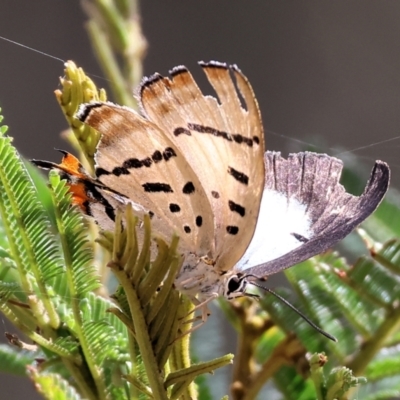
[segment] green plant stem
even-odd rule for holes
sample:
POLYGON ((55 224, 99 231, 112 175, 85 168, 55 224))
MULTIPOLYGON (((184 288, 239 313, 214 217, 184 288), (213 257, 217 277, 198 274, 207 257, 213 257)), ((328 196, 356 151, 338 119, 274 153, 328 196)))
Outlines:
POLYGON ((148 329, 140 302, 133 287, 131 282, 126 275, 124 271, 116 267, 114 270, 118 280, 124 289, 126 294, 132 317, 136 334, 136 338, 147 374, 148 379, 153 392, 153 396, 157 399, 164 400, 168 399, 163 380, 162 374, 158 367, 156 358, 154 354, 151 341, 148 333, 148 329))
POLYGON ((188 394, 187 389, 192 381, 192 379, 189 379, 184 381, 176 383, 173 387, 173 390, 171 395, 170 400, 178 400, 176 399, 185 400, 193 400, 197 399, 197 396, 194 397, 188 394))
POLYGON ((123 3, 116 4, 112 2, 101 0, 83 1, 84 8, 90 19, 87 25, 87 30, 97 57, 104 72, 111 84, 117 102, 133 108, 137 108, 137 103, 132 95, 133 91, 141 81, 143 72, 142 61, 147 46, 141 30, 138 1, 133 0, 128 3, 123 3))
POLYGON ((86 25, 93 47, 105 74, 112 84, 116 102, 128 106, 132 108, 136 108, 136 103, 133 96, 128 94, 125 81, 121 73, 117 62, 115 56, 109 43, 107 37, 95 22, 89 21, 86 25))
POLYGON ((33 341, 39 345, 55 353, 64 358, 71 359, 69 360, 77 362, 79 361, 79 357, 76 357, 63 348, 55 344, 50 340, 48 340, 41 335, 33 331, 20 321, 22 319, 17 318, 11 310, 5 305, 1 305, 0 308, 1 311, 13 325, 17 327, 23 333, 33 341))
POLYGON ((96 3, 103 19, 106 20, 106 25, 108 29, 108 37, 111 39, 116 50, 122 56, 122 72, 125 78, 127 93, 129 96, 134 91, 141 81, 143 74, 142 60, 146 50, 147 44, 142 34, 139 10, 139 1, 135 0, 129 0, 124 2, 114 6, 107 1, 103 0, 96 0, 96 3))
POLYGON ((289 335, 275 348, 270 358, 263 364, 258 372, 253 376, 251 381, 247 387, 245 394, 242 398, 242 400, 251 400, 255 399, 265 382, 272 378, 277 371, 283 366, 292 364, 292 358, 293 354, 298 354, 299 348, 302 346, 298 339, 290 335, 289 335))
POLYGON ((135 287, 139 287, 140 282, 145 266, 149 261, 149 256, 151 245, 151 235, 150 220, 146 215, 143 221, 144 225, 144 234, 142 240, 142 247, 136 263, 131 265, 127 265, 125 268, 128 273, 131 273, 131 279, 132 283, 135 287))
MULTIPOLYGON (((150 389, 135 377, 136 376, 130 375, 125 375, 124 378, 128 381, 140 392, 144 393, 148 398, 153 399, 153 394, 150 389)), ((131 391, 132 399, 138 398, 139 397, 137 392, 133 392, 131 391)))
POLYGON ((262 320, 254 317, 254 304, 244 307, 233 304, 232 307, 236 313, 236 319, 240 325, 239 326, 238 350, 234 365, 232 391, 232 395, 234 399, 242 399, 245 393, 252 384, 254 371, 253 369, 254 359, 253 361, 255 343, 259 340, 260 336, 273 325, 272 321, 268 319, 262 320))
MULTIPOLYGON (((181 337, 175 341, 171 354, 170 361, 171 370, 174 371, 182 370, 190 367, 191 363, 190 354, 190 331, 193 325, 192 323, 187 323, 186 320, 191 318, 194 306, 186 296, 181 296, 181 304, 178 310, 177 320, 180 325, 181 329, 181 337)), ((194 387, 190 387, 188 391, 192 391, 192 396, 197 396, 197 392, 194 387)))
MULTIPOLYGON (((37 320, 33 314, 31 309, 29 306, 26 308, 22 308, 21 306, 12 304, 11 301, 8 301, 6 307, 8 307, 14 315, 15 318, 23 322, 27 329, 31 329, 33 331, 38 328, 37 327, 37 320)), ((0 310, 2 306, 0 303, 0 310)))
POLYGON ((100 15, 104 22, 103 25, 107 26, 108 34, 107 36, 112 40, 114 44, 117 48, 117 50, 122 51, 127 45, 129 39, 127 33, 127 20, 130 14, 126 13, 120 13, 120 10, 115 3, 107 0, 96 0, 92 3, 96 6, 96 12, 100 15))
POLYGON ((363 374, 365 369, 373 358, 382 348, 385 344, 386 340, 392 336, 400 327, 400 307, 397 306, 388 314, 381 325, 370 339, 363 344, 361 350, 357 354, 347 365, 348 368, 352 370, 355 376, 363 374))
MULTIPOLYGON (((181 305, 182 296, 181 296, 175 291, 171 291, 169 297, 177 298, 177 309, 175 315, 173 315, 173 322, 170 329, 169 333, 164 341, 164 345, 161 349, 157 356, 158 361, 158 365, 164 366, 164 371, 166 375, 172 371, 178 369, 174 367, 174 358, 176 347, 182 345, 182 342, 177 338, 178 330, 182 325, 182 321, 180 317, 181 305)), ((165 306, 161 311, 161 313, 170 313, 170 310, 167 310, 165 306)), ((189 360, 189 366, 190 364, 190 358, 189 360)))
POLYGON ((117 308, 111 308, 106 311, 113 314, 123 322, 123 323, 131 334, 134 336, 134 328, 132 324, 132 320, 124 313, 119 309, 117 308))
POLYGON ((311 378, 314 384, 315 389, 317 397, 317 400, 324 400, 324 395, 323 391, 326 391, 326 385, 325 378, 323 374, 323 365, 327 362, 327 357, 323 354, 314 353, 309 361, 310 365, 311 378))
POLYGON ((385 257, 378 253, 374 253, 373 256, 374 259, 379 263, 390 271, 397 276, 399 276, 399 267, 388 261, 385 257))
MULTIPOLYGON (((137 377, 140 373, 139 369, 141 368, 141 364, 135 362, 139 356, 137 347, 138 347, 136 339, 130 330, 128 333, 128 349, 131 362, 131 365, 129 377, 125 377, 128 381, 132 383, 130 390, 130 394, 132 399, 138 398, 139 396, 138 390, 141 391, 141 384, 136 385, 137 377), (136 382, 134 385, 132 381, 136 382)), ((152 397, 152 393, 150 390, 151 395, 152 397)), ((132 325, 132 320, 131 323, 132 325)))
POLYGON ((75 382, 84 398, 90 400, 97 400, 98 398, 97 394, 93 392, 92 388, 88 385, 87 380, 82 374, 80 369, 77 366, 77 365, 70 361, 64 358, 63 361, 64 364, 73 377, 75 382))
POLYGON ((165 386, 167 387, 175 384, 179 382, 189 381, 194 379, 198 375, 211 372, 220 367, 231 364, 233 359, 233 354, 229 354, 210 361, 200 363, 181 370, 170 373, 166 379, 165 386))
MULTIPOLYGON (((131 205, 128 205, 125 210, 126 226, 126 243, 121 257, 120 258, 120 264, 125 266, 125 270, 128 275, 132 272, 132 268, 134 269, 136 265, 137 258, 139 253, 139 249, 137 237, 136 228, 138 221, 138 217, 134 215, 131 205)), ((114 241, 116 236, 120 235, 120 232, 117 231, 114 236, 114 241)))

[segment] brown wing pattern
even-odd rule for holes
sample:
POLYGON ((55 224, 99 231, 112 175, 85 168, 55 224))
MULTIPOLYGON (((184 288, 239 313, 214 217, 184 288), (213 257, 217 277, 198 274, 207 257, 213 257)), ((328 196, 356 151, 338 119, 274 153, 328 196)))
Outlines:
POLYGON ((196 175, 186 159, 170 139, 155 125, 128 108, 115 105, 111 103, 91 103, 82 106, 77 117, 101 133, 101 138, 96 155, 96 176, 103 184, 127 197, 134 202, 140 204, 161 219, 162 225, 158 224, 153 228, 160 233, 176 230, 188 251, 197 251, 206 255, 208 251, 213 251, 213 222, 210 204, 196 175))
POLYGON ((143 81, 139 95, 144 115, 164 132, 185 157, 198 178, 211 205, 214 218, 216 267, 222 270, 230 269, 244 253, 252 237, 258 214, 264 179, 264 138, 259 109, 250 84, 237 67, 219 63, 199 63, 216 93, 217 98, 203 95, 189 71, 184 67, 173 68, 170 79, 157 74, 143 81))

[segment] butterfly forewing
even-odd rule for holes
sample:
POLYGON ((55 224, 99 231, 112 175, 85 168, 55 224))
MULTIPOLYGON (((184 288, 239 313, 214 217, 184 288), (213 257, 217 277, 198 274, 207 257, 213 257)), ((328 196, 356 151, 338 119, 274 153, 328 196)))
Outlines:
POLYGON ((237 262, 244 253, 253 235, 259 209, 264 180, 264 139, 259 109, 251 87, 246 79, 237 68, 214 62, 201 65, 218 98, 203 95, 190 73, 183 67, 178 67, 171 71, 171 78, 166 78, 156 75, 143 81, 140 92, 140 99, 144 114, 167 135, 184 156, 197 176, 211 204, 215 229, 215 252, 212 256, 216 262, 216 268, 227 271, 237 262))
POLYGON ((185 245, 186 250, 196 252, 200 257, 213 251, 214 228, 211 207, 199 181, 191 166, 181 152, 174 144, 159 128, 130 109, 109 103, 92 103, 83 106, 78 114, 78 118, 100 132, 101 136, 96 155, 96 177, 105 185, 144 207, 157 217, 153 220, 154 230, 160 233, 177 232, 185 245))

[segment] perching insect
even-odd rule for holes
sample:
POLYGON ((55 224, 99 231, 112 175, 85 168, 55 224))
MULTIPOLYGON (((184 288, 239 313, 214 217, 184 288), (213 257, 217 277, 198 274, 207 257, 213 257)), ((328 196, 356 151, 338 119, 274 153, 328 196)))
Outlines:
MULTIPOLYGON (((246 295, 246 286, 275 273, 325 251, 346 236, 375 210, 388 189, 390 171, 386 163, 376 160, 364 193, 359 197, 348 194, 339 182, 342 166, 342 161, 327 155, 305 152, 291 155, 285 160, 279 153, 265 152, 263 128, 258 104, 248 80, 236 66, 213 62, 200 62, 201 66, 218 97, 204 96, 189 72, 183 65, 172 69, 170 79, 157 74, 143 80, 138 93, 141 110, 140 114, 129 108, 107 103, 96 102, 82 105, 75 117, 99 131, 101 135, 96 154, 96 178, 90 177, 75 158, 66 152, 61 165, 34 160, 35 164, 43 168, 57 168, 68 179, 76 203, 104 229, 113 229, 116 209, 131 203, 139 217, 146 213, 151 214, 153 231, 167 239, 175 232, 180 236, 180 250, 184 257, 183 266, 175 282, 176 288, 187 295, 203 312, 203 322, 207 316, 206 303, 221 295, 229 300, 246 295)), ((330 335, 316 328, 331 339, 330 335)))

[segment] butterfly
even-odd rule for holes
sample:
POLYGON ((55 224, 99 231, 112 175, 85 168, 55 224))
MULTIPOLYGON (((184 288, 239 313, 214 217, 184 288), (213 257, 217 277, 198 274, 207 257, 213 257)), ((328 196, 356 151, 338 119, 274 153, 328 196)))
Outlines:
POLYGON ((259 107, 250 83, 237 66, 212 61, 199 63, 215 92, 213 96, 203 94, 190 72, 183 65, 171 69, 169 78, 156 74, 143 79, 137 94, 141 112, 108 102, 94 102, 81 105, 76 116, 79 120, 100 132, 101 136, 95 157, 95 177, 90 176, 75 157, 66 152, 61 164, 33 160, 40 168, 57 168, 68 181, 75 202, 104 229, 113 229, 117 210, 131 204, 135 213, 140 217, 150 213, 153 231, 167 239, 175 232, 180 236, 179 250, 184 260, 174 286, 203 309, 203 321, 207 302, 221 295, 229 300, 245 295, 248 284, 290 267, 330 248, 346 236, 376 209, 388 189, 390 174, 388 164, 376 160, 363 194, 359 197, 349 194, 339 182, 343 166, 341 161, 325 154, 306 152, 291 154, 285 159, 279 152, 265 151, 263 129, 259 107))

